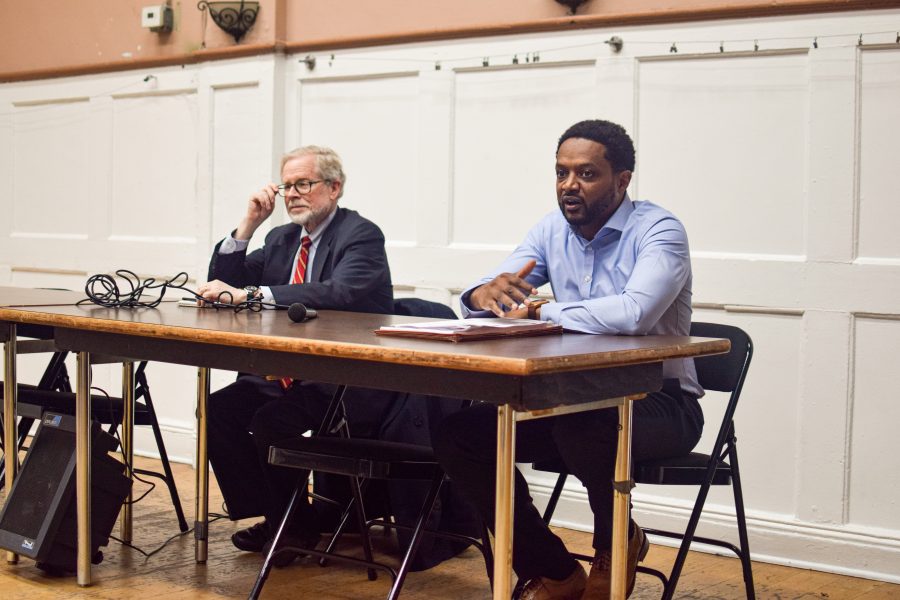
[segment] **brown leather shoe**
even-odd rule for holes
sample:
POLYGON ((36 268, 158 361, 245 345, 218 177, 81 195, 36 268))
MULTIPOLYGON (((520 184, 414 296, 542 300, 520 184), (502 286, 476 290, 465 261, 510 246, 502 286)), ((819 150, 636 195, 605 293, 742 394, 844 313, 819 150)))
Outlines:
POLYGON ((555 580, 545 577, 541 577, 529 580, 522 589, 519 600, 580 600, 585 589, 587 581, 587 574, 581 565, 577 564, 575 571, 564 580, 555 580))
MULTIPOLYGON (((609 600, 611 584, 611 551, 607 550, 598 552, 593 562, 587 584, 582 600, 609 600)), ((627 574, 627 582, 626 597, 630 596, 635 586, 637 564, 646 557, 649 549, 649 542, 640 527, 634 524, 634 533, 629 539, 628 543, 627 574)))

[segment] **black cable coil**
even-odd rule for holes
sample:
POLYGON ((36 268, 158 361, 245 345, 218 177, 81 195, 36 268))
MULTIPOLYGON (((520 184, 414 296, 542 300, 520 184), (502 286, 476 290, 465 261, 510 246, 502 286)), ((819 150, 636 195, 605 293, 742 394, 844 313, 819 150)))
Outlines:
POLYGON ((215 309, 226 308, 239 312, 246 310, 257 312, 266 307, 276 308, 275 305, 256 300, 250 300, 236 304, 222 301, 228 299, 233 300, 231 293, 224 290, 215 301, 207 300, 193 290, 185 287, 189 277, 186 272, 181 272, 170 279, 158 282, 153 277, 142 280, 133 272, 125 269, 115 270, 115 276, 107 274, 96 274, 89 277, 85 285, 85 293, 87 297, 78 303, 90 302, 108 308, 155 308, 162 302, 168 289, 177 289, 190 295, 189 299, 193 299, 215 309), (120 288, 117 277, 124 282, 120 288), (158 297, 151 297, 158 293, 158 297))

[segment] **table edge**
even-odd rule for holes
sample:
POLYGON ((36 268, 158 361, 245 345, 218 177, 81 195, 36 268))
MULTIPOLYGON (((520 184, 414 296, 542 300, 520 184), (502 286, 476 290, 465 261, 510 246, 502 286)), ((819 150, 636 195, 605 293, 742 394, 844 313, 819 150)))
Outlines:
MULTIPOLYGON (((0 307, 0 321, 35 324, 74 329, 81 329, 140 337, 158 337, 210 345, 233 345, 237 336, 244 348, 397 364, 408 364, 427 367, 518 376, 524 376, 612 367, 723 353, 730 351, 730 341, 723 339, 707 339, 656 349, 642 349, 611 351, 541 359, 528 359, 485 356, 459 356, 437 351, 406 348, 375 347, 351 342, 334 342, 303 338, 291 338, 145 323, 119 321, 32 311, 27 308, 0 307), (277 346, 272 344, 273 338, 281 341, 277 346), (336 344, 341 348, 336 352, 336 344)), ((448 350, 453 344, 448 342, 448 350)))

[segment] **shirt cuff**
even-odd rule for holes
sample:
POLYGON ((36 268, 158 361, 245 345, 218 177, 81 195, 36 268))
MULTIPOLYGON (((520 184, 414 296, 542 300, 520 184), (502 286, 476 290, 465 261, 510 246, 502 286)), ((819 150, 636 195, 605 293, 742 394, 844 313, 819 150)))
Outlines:
POLYGON ((218 251, 219 254, 229 254, 246 250, 249 244, 249 240, 237 240, 231 235, 230 235, 222 241, 218 251))
POLYGON ((552 322, 560 325, 560 320, 562 312, 560 304, 556 302, 550 302, 546 304, 543 304, 540 308, 540 320, 552 322))
POLYGON ((269 286, 260 286, 259 291, 262 295, 262 301, 266 303, 275 303, 273 295, 269 286))

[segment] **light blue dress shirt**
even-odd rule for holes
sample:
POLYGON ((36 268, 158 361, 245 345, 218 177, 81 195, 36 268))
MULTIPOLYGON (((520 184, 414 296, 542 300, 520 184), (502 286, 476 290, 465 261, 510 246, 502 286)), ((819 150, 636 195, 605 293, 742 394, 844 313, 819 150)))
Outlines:
MULTIPOLYGON (((533 258, 538 263, 525 279, 536 288, 550 282, 555 301, 541 306, 541 319, 561 324, 565 329, 596 334, 631 335, 659 334, 689 335, 691 320, 691 266, 687 235, 681 222, 668 211, 650 202, 634 202, 626 195, 619 207, 592 240, 586 240, 571 227, 557 208, 529 231, 525 239, 494 273, 484 278, 462 294, 463 316, 490 316, 489 311, 474 311, 467 305, 471 291, 502 273, 516 273, 533 258)), ((676 359, 663 362, 664 378, 679 378, 683 390, 699 397, 704 392, 697 382, 693 359, 676 359)))

